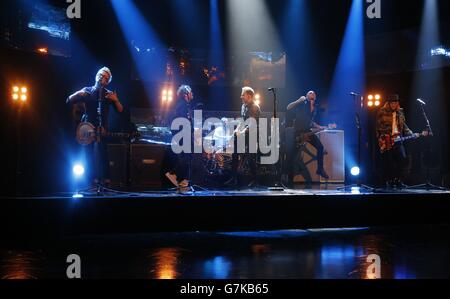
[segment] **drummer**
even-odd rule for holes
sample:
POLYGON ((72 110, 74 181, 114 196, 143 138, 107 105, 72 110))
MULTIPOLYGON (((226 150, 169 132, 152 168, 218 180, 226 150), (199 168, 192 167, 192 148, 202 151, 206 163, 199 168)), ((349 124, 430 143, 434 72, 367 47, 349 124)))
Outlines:
POLYGON ((217 151, 225 152, 229 145, 229 141, 234 137, 233 133, 232 128, 228 126, 228 119, 224 117, 224 118, 221 119, 221 125, 217 126, 213 134, 213 138, 215 142, 215 147, 217 151))

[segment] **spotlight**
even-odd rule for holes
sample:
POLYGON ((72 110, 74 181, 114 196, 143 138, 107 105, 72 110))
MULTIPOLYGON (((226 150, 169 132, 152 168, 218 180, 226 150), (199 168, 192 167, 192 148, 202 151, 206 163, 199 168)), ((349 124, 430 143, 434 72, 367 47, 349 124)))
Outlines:
POLYGON ((27 94, 28 92, 28 88, 25 86, 20 87, 16 85, 15 84, 12 88, 12 99, 16 102, 19 100, 23 101, 21 102, 26 102, 28 98, 27 94))
POLYGON ((166 89, 163 89, 162 92, 162 96, 161 98, 162 102, 166 102, 168 97, 167 96, 168 93, 166 89))
POLYGON ((360 168, 356 166, 352 168, 351 169, 351 174, 354 176, 359 176, 360 174, 360 168))
POLYGON ((80 164, 75 164, 73 167, 73 172, 74 176, 78 178, 84 175, 85 171, 84 166, 80 164))
POLYGON ((375 100, 375 106, 378 107, 382 104, 381 103, 378 99, 376 102, 375 100))
POLYGON ((369 101, 373 101, 374 97, 373 95, 369 95, 368 98, 369 101))
POLYGON ((368 102, 368 106, 371 107, 375 106, 374 105, 374 102, 372 100, 368 102))
POLYGON ((174 98, 174 93, 172 85, 167 83, 162 86, 161 96, 161 100, 163 103, 168 102, 172 102, 174 98))
POLYGON ((381 98, 382 97, 378 94, 376 95, 375 96, 375 100, 379 101, 381 98))
POLYGON ((37 51, 38 53, 43 54, 48 54, 48 48, 42 47, 43 48, 38 48, 37 51))

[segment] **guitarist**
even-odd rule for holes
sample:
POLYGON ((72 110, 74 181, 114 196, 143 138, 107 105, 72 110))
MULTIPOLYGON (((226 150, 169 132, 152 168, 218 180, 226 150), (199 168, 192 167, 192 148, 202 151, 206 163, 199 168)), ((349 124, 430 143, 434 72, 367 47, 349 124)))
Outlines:
MULTIPOLYGON (((396 144, 391 142, 394 138, 411 136, 415 135, 407 126, 404 112, 400 105, 400 100, 398 95, 389 95, 386 104, 380 109, 377 115, 376 126, 376 131, 379 142, 380 148, 382 151, 381 157, 382 177, 387 187, 404 187, 404 185, 400 179, 402 171, 406 161, 406 151, 404 146, 402 143, 396 144)), ((423 132, 422 135, 427 136, 429 132, 423 132)))
MULTIPOLYGON (((291 112, 294 119, 294 129, 297 137, 309 132, 313 129, 324 130, 329 128, 318 125, 314 120, 317 113, 316 94, 314 91, 309 91, 306 96, 303 96, 296 101, 289 104, 287 108, 289 114, 291 112)), ((325 179, 329 179, 328 175, 325 171, 323 166, 324 160, 324 147, 317 135, 313 134, 309 134, 305 141, 311 144, 317 151, 317 157, 318 165, 316 173, 325 179)))
MULTIPOLYGON (((66 103, 75 105, 81 108, 81 113, 83 114, 82 121, 87 121, 91 123, 102 132, 107 132, 109 123, 109 112, 112 105, 116 110, 117 112, 122 113, 124 109, 116 93, 106 89, 106 86, 110 84, 112 80, 112 74, 109 68, 103 67, 96 73, 94 86, 89 87, 85 87, 71 95, 67 98, 66 103), (101 118, 97 116, 100 109, 101 118)), ((98 183, 102 179, 106 185, 109 181, 109 167, 107 151, 107 142, 98 142, 99 149, 99 153, 98 151, 100 170, 96 174, 98 183)))

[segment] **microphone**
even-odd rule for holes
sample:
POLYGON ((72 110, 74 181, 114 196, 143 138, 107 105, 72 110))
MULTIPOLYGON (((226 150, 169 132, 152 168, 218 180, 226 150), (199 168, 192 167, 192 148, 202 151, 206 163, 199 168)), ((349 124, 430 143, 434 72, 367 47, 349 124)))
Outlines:
POLYGON ((353 96, 358 96, 360 95, 354 92, 350 92, 350 95, 353 96))
POLYGON ((275 91, 275 88, 271 87, 267 89, 269 90, 267 91, 275 91))
POLYGON ((418 101, 421 105, 425 106, 426 104, 423 100, 419 99, 417 99, 417 103, 418 101))

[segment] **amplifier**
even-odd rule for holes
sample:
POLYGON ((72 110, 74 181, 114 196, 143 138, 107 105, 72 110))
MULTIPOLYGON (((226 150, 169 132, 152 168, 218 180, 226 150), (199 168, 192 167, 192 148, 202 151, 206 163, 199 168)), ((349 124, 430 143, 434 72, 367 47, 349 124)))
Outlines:
POLYGON ((306 145, 299 153, 304 165, 306 165, 303 175, 299 175, 294 178, 294 182, 301 183, 306 181, 304 176, 309 174, 313 183, 345 183, 345 168, 344 145, 344 131, 338 130, 329 130, 318 133, 319 138, 323 145, 325 150, 324 163, 324 168, 330 178, 326 180, 316 175, 317 167, 317 151, 308 142, 306 145))
POLYGON ((162 166, 166 150, 166 147, 161 145, 133 144, 130 150, 131 159, 130 160, 130 175, 131 189, 134 190, 161 189, 163 182, 162 178, 163 176, 162 166))
POLYGON ((125 189, 127 186, 127 177, 128 179, 127 170, 127 146, 123 144, 108 144, 109 171, 111 182, 111 187, 114 189, 125 189))

